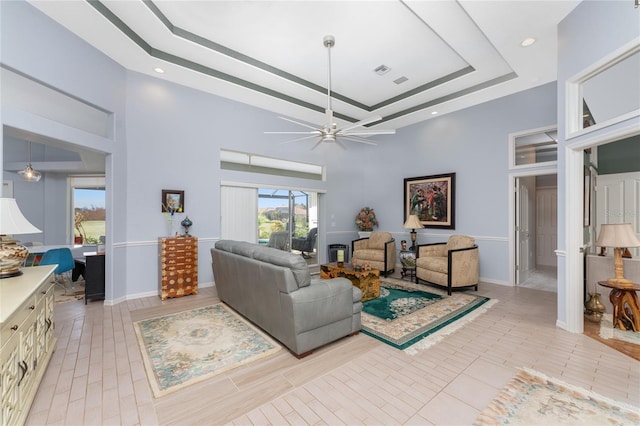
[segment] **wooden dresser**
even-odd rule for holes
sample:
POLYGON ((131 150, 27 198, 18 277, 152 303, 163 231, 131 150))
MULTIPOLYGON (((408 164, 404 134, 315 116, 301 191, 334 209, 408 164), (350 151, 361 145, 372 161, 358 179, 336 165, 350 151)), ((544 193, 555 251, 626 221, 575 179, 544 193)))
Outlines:
POLYGON ((0 280, 0 377, 2 381, 0 388, 0 425, 16 425, 24 423, 56 344, 54 333, 54 284, 53 275, 56 265, 21 268, 24 275, 0 280))
POLYGON ((192 237, 168 237, 159 239, 160 279, 160 296, 162 300, 169 298, 180 297, 191 294, 197 294, 198 280, 198 238, 192 237))

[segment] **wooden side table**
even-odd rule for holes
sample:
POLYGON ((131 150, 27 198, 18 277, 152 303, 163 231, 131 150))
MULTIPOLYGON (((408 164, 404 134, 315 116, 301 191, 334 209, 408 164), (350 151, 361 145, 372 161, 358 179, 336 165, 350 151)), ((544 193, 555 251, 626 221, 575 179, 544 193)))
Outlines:
POLYGON ((632 287, 627 287, 605 281, 599 281, 598 284, 612 289, 609 298, 613 306, 613 319, 614 327, 624 330, 632 330, 636 332, 640 332, 640 306, 636 292, 640 290, 640 284, 632 284, 632 287))

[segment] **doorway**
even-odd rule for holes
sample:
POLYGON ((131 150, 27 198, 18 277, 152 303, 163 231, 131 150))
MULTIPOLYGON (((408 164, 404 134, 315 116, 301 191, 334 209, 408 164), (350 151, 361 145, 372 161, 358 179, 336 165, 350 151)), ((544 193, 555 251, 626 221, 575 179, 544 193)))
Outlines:
POLYGON ((516 242, 513 267, 516 286, 554 292, 557 292, 557 260, 555 252, 557 248, 557 173, 538 175, 527 175, 514 177, 514 187, 515 191, 513 236, 516 242))
POLYGON ((509 251, 510 281, 515 286, 527 287, 541 290, 557 292, 557 259, 556 254, 558 234, 557 225, 557 130, 555 125, 525 131, 509 135, 509 207, 509 251))

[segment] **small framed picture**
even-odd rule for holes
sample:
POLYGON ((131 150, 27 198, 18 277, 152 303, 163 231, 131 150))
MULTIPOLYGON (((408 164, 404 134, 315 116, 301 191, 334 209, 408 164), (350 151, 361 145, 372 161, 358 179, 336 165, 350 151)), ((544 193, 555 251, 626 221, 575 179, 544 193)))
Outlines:
POLYGON ((162 190, 162 213, 181 213, 185 211, 184 190, 162 190))

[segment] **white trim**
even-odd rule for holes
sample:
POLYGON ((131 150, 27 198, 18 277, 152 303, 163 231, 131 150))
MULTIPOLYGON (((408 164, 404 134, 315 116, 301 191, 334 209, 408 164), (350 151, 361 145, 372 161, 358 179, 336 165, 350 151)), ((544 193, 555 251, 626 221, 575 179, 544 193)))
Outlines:
POLYGON ((633 118, 640 115, 640 109, 635 110, 585 128, 583 128, 582 117, 583 113, 582 108, 582 86, 584 82, 613 66, 634 54, 640 52, 640 37, 637 37, 590 65, 567 80, 565 86, 565 139, 568 140, 590 133, 633 118))
MULTIPOLYGON (((515 251, 515 244, 516 238, 515 231, 515 200, 516 182, 518 177, 550 175, 558 173, 557 161, 520 165, 515 165, 515 144, 516 138, 529 135, 551 131, 557 131, 558 126, 555 124, 527 130, 519 132, 510 133, 508 141, 508 167, 509 171, 508 176, 508 222, 509 226, 508 237, 508 249, 509 281, 512 286, 516 286, 515 251)), ((556 146, 559 147, 556 140, 556 146)))
POLYGON ((584 160, 582 150, 575 150, 565 146, 565 198, 564 202, 565 208, 565 241, 564 246, 565 254, 565 282, 563 294, 558 293, 558 312, 565 312, 565 329, 570 332, 583 333, 583 303, 584 299, 583 278, 583 255, 580 250, 583 246, 583 187, 584 181, 583 174, 584 160))
MULTIPOLYGON (((557 161, 553 161, 529 164, 519 165, 515 165, 515 140, 519 137, 552 131, 557 131, 558 126, 556 124, 542 127, 508 134, 508 164, 509 170, 528 169, 534 167, 552 167, 557 169, 557 161)), ((556 146, 558 145, 556 139, 556 146)))

